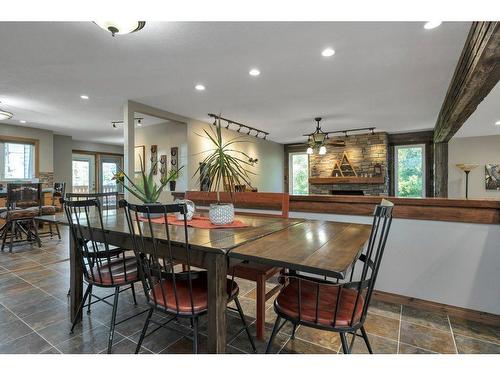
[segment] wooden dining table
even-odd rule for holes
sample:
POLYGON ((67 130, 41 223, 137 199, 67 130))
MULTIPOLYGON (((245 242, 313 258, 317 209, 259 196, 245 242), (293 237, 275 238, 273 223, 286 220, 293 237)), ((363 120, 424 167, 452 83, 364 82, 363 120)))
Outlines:
MULTIPOLYGON (((245 261, 251 261, 334 278, 343 279, 356 261, 369 237, 371 229, 370 225, 289 218, 288 219, 246 214, 237 214, 235 218, 248 225, 243 228, 227 228, 207 229, 188 227, 191 263, 195 266, 206 269, 208 273, 208 353, 224 353, 226 346, 226 307, 227 303, 226 280, 229 265, 245 261)), ((103 210, 104 234, 109 244, 118 247, 132 249, 132 243, 124 212, 120 210, 103 210)), ((70 238, 70 307, 72 320, 77 314, 79 305, 83 297, 83 275, 81 263, 77 261, 74 241, 70 238)), ((173 244, 183 242, 184 228, 180 226, 170 225, 171 240, 173 244)), ((38 217, 42 221, 68 225, 67 220, 63 214, 38 217)), ((185 249, 174 246, 173 253, 174 258, 181 262, 185 259, 185 249)), ((158 228, 155 232, 159 239, 165 239, 163 224, 157 224, 158 228)), ((97 223, 97 216, 93 216, 89 225, 94 229, 100 227, 97 223)), ((141 221, 134 225, 145 225, 141 221)))

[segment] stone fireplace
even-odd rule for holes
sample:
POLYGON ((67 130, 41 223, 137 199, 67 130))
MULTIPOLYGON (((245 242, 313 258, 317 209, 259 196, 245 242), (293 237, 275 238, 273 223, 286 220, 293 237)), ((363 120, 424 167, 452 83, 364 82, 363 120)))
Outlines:
POLYGON ((309 156, 309 160, 310 178, 309 189, 310 194, 330 194, 336 191, 345 191, 346 194, 353 193, 359 194, 361 191, 365 195, 387 195, 389 191, 387 167, 388 165, 388 134, 383 132, 373 134, 351 135, 347 137, 337 137, 331 138, 326 146, 327 150, 327 154, 322 156, 315 153, 309 156), (332 173, 333 171, 335 162, 340 163, 345 152, 357 176, 341 177, 334 177, 332 173), (345 140, 345 147, 334 147, 331 143, 341 140, 345 140), (377 165, 381 166, 381 174, 377 175, 374 169, 377 165))

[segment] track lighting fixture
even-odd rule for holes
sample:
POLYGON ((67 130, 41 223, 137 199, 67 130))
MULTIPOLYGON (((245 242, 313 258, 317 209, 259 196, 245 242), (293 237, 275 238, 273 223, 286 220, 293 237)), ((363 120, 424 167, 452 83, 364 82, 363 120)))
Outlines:
POLYGON ((253 135, 257 138, 261 138, 261 134, 263 139, 267 139, 268 132, 263 131, 246 125, 235 121, 224 118, 219 115, 215 115, 215 114, 210 113, 207 115, 215 119, 214 120, 213 125, 217 127, 217 121, 221 122, 222 121, 226 122, 225 128, 229 130, 233 124, 234 126, 238 126, 239 127, 235 130, 239 133, 243 131, 242 130, 247 132, 245 133, 250 136, 253 131, 257 134, 253 135))

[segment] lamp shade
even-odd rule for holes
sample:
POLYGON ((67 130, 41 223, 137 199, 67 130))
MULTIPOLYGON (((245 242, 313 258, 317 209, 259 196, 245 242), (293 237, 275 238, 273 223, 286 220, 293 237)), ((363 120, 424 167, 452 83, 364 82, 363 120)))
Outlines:
POLYGON ((474 164, 462 163, 460 164, 456 164, 456 166, 460 169, 465 172, 469 172, 479 166, 478 164, 474 164))

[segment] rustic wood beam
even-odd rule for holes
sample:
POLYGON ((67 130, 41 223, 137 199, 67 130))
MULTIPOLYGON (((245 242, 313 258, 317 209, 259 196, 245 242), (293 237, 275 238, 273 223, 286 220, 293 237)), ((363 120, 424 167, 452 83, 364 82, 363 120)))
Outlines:
POLYGON ((465 122, 500 79, 500 22, 473 22, 442 106, 434 129, 434 142, 448 142, 465 122))
POLYGON ((448 142, 443 142, 439 143, 435 143, 434 146, 434 196, 437 197, 446 198, 448 195, 448 142))

